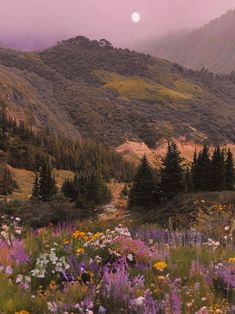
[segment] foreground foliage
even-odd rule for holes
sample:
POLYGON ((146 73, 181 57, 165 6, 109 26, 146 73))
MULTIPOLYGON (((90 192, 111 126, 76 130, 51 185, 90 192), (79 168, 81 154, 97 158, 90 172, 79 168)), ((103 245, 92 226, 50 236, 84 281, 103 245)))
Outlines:
POLYGON ((143 313, 147 314, 164 313, 204 313, 232 313, 234 309, 235 291, 234 220, 234 213, 220 204, 210 215, 203 212, 198 212, 197 229, 192 226, 189 230, 175 231, 160 228, 156 225, 133 226, 129 229, 121 225, 108 229, 103 226, 103 231, 98 224, 87 222, 86 226, 78 223, 73 225, 69 224, 31 230, 22 226, 20 218, 6 215, 1 215, 0 238, 0 312, 6 314, 16 313, 27 314, 56 313, 60 314, 75 313, 143 313), (200 220, 207 221, 207 228, 200 220))

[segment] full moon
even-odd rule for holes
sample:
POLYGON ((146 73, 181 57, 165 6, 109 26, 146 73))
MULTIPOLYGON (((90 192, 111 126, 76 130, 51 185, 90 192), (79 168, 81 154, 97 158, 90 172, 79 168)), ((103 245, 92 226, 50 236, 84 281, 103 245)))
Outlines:
POLYGON ((136 23, 140 22, 141 18, 141 17, 140 13, 136 12, 133 12, 131 16, 132 21, 135 23, 136 23))

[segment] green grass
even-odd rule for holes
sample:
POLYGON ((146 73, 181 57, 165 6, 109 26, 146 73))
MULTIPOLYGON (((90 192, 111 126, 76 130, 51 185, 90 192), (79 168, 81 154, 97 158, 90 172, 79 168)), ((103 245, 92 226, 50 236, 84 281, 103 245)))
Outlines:
MULTIPOLYGON (((28 170, 12 168, 13 175, 18 187, 10 196, 9 194, 9 199, 16 200, 23 200, 21 201, 28 200, 31 196, 32 188, 35 175, 34 172, 28 170)), ((74 175, 74 173, 70 171, 64 170, 56 170, 56 168, 53 172, 55 176, 56 182, 59 189, 62 187, 63 182, 67 179, 72 179, 74 175)))
POLYGON ((191 99, 193 96, 192 92, 193 88, 190 83, 184 82, 182 81, 177 83, 174 88, 169 88, 153 81, 141 78, 137 76, 133 77, 129 77, 121 75, 117 73, 110 73, 106 71, 96 70, 95 74, 100 81, 104 84, 103 87, 109 89, 113 90, 119 93, 119 95, 132 99, 136 99, 148 101, 157 101, 165 99, 170 99, 171 101, 186 100, 191 99))

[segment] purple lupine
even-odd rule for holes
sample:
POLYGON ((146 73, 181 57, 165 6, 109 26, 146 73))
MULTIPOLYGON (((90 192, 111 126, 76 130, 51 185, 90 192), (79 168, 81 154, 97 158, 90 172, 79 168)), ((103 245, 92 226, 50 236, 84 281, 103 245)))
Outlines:
POLYGON ((235 288, 235 266, 233 265, 227 265, 219 264, 214 267, 214 279, 218 279, 222 280, 227 287, 226 289, 228 290, 233 289, 235 288))
POLYGON ((172 232, 168 230, 164 229, 159 229, 154 225, 149 225, 145 227, 142 226, 131 230, 131 233, 134 239, 141 239, 149 244, 149 240, 151 240, 155 243, 161 245, 168 244, 172 246, 182 245, 185 246, 187 245, 192 246, 194 245, 199 246, 206 242, 207 242, 207 237, 201 233, 194 230, 187 231, 181 232, 172 232))
POLYGON ((90 289, 85 299, 79 303, 75 304, 74 308, 77 309, 79 309, 80 313, 85 314, 90 310, 92 310, 94 306, 94 302, 93 301, 94 297, 94 293, 93 289, 90 289))
POLYGON ((180 298, 177 293, 176 288, 174 288, 171 295, 172 310, 174 314, 180 314, 182 313, 181 308, 181 302, 180 298))
POLYGON ((21 241, 15 240, 14 240, 12 244, 12 246, 11 255, 17 264, 19 264, 19 265, 28 263, 30 259, 29 256, 26 251, 24 245, 21 241))
POLYGON ((156 314, 160 313, 161 307, 161 306, 158 301, 154 300, 149 290, 148 289, 145 293, 145 297, 144 304, 143 314, 156 314))

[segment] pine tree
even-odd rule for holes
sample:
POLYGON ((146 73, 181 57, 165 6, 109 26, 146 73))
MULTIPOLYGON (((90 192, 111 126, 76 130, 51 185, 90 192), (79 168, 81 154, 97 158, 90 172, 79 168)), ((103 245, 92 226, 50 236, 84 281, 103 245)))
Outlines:
POLYGON ((38 173, 36 172, 33 186, 32 193, 32 198, 35 199, 40 199, 40 189, 39 180, 38 173))
POLYGON ((180 153, 177 148, 176 144, 172 143, 171 145, 169 142, 168 146, 168 150, 166 155, 164 159, 163 160, 163 168, 161 172, 161 190, 162 188, 164 198, 169 199, 170 199, 179 193, 183 192, 184 190, 184 171, 182 165, 182 159, 180 153))
POLYGON ((192 164, 191 172, 192 178, 193 188, 194 192, 195 192, 199 191, 200 179, 200 173, 199 169, 200 170, 198 166, 198 158, 197 153, 195 148, 194 156, 192 164))
POLYGON ((52 169, 50 161, 48 161, 44 160, 40 169, 40 177, 39 181, 40 189, 40 199, 43 201, 49 201, 52 197, 54 195, 57 193, 55 178, 52 173, 52 169))
POLYGON ((222 151, 221 150, 219 146, 214 149, 214 150, 211 162, 211 190, 214 191, 222 191, 226 189, 226 169, 225 163, 224 152, 222 151))
POLYGON ((184 179, 185 191, 187 193, 192 192, 194 190, 192 178, 192 175, 190 171, 189 167, 187 167, 184 179))
POLYGON ((211 183, 212 176, 211 167, 211 163, 209 151, 209 147, 205 144, 202 151, 199 153, 196 164, 196 172, 198 176, 198 182, 195 183, 199 185, 196 187, 195 191, 210 191, 211 189, 212 181, 211 183))
POLYGON ((155 193, 155 185, 152 170, 150 166, 146 157, 147 156, 144 156, 138 169, 137 173, 135 177, 134 182, 129 194, 129 206, 130 208, 137 207, 142 207, 148 209, 152 208, 154 205, 158 203, 158 200, 155 193))
POLYGON ((235 179, 234 170, 234 166, 233 155, 230 149, 229 149, 227 154, 226 165, 226 186, 227 190, 234 190, 234 183, 235 179))
POLYGON ((88 171, 82 171, 78 174, 76 178, 77 182, 76 181, 77 189, 77 195, 76 206, 81 209, 89 209, 93 210, 96 206, 100 206, 105 204, 111 201, 111 192, 108 188, 106 183, 103 178, 100 169, 93 168, 88 171))
POLYGON ((12 173, 8 165, 4 165, 2 169, 0 169, 2 173, 2 179, 0 183, 0 194, 7 195, 7 194, 11 194, 16 186, 16 182, 14 180, 12 176, 12 173))
POLYGON ((63 191, 64 196, 72 201, 75 201, 77 197, 77 192, 75 182, 76 182, 75 178, 74 180, 66 179, 63 184, 62 189, 62 193, 63 191))

